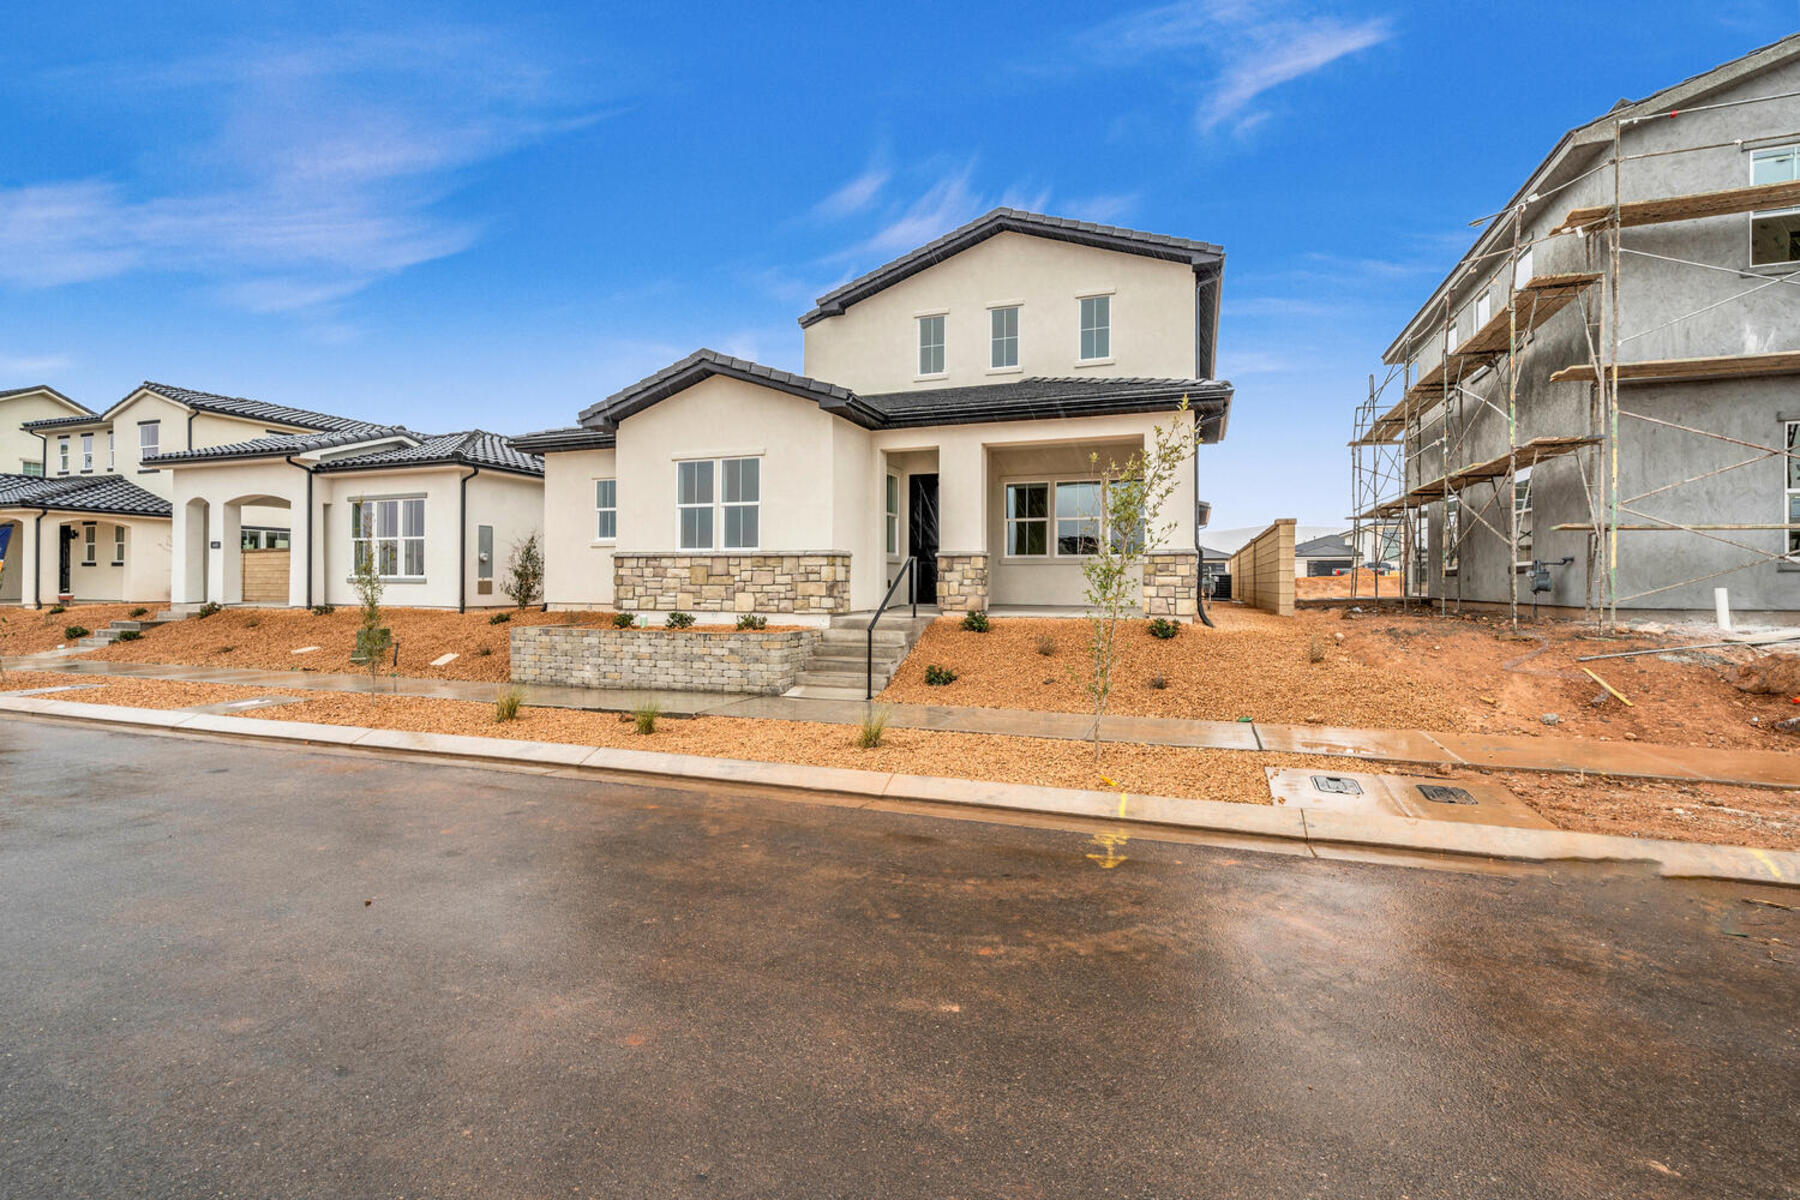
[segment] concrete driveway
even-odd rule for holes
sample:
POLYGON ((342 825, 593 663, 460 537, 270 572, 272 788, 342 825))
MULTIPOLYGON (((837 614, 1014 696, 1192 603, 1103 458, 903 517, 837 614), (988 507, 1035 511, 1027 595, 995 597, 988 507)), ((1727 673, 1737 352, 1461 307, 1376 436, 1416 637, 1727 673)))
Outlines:
POLYGON ((1800 1196, 1800 912, 1745 902, 1758 893, 1590 873, 1472 875, 1131 839, 1116 870, 1095 867, 1087 834, 9 720, 0 725, 0 1193, 13 1200, 54 1196, 1182 1197, 1800 1196))

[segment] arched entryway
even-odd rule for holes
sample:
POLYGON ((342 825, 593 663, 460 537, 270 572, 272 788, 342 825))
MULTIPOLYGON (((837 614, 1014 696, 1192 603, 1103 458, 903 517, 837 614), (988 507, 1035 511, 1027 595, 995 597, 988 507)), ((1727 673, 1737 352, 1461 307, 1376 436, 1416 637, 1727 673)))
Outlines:
POLYGON ((287 606, 291 601, 291 518, 288 500, 267 494, 242 496, 226 503, 223 525, 231 540, 227 548, 227 602, 255 605, 287 606))

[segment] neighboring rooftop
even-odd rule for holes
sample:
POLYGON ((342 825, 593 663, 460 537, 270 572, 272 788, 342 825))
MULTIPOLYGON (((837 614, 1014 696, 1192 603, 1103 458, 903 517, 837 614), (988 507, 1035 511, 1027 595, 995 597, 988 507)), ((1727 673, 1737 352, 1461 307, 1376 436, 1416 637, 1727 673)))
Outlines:
POLYGON ((510 445, 519 451, 536 455, 557 451, 603 450, 616 448, 616 433, 584 426, 573 426, 534 432, 508 439, 510 445))
POLYGON ((280 405, 242 397, 234 397, 146 381, 137 390, 146 390, 198 411, 319 431, 331 431, 370 427, 371 423, 362 420, 280 405))
POLYGON ((1004 232, 1010 232, 1189 264, 1199 271, 1216 267, 1223 260, 1223 249, 1215 244, 1000 207, 819 297, 815 308, 798 318, 803 328, 843 312, 850 306, 987 239, 1004 232))
POLYGON ((421 437, 400 426, 360 425, 342 430, 274 435, 240 442, 146 456, 141 461, 146 464, 161 465, 276 457, 315 452, 365 442, 396 438, 418 441, 421 437))
POLYGON ((41 507, 54 510, 168 518, 171 514, 170 502, 147 491, 117 475, 86 476, 73 478, 0 474, 0 508, 41 507))
POLYGON ((316 469, 322 472, 338 472, 446 465, 478 467, 511 473, 538 476, 543 474, 542 457, 515 449, 508 439, 481 429, 426 437, 417 444, 397 449, 350 455, 321 462, 316 469))
POLYGON ((83 413, 93 413, 87 407, 47 385, 35 385, 24 387, 0 390, 0 400, 36 393, 44 393, 69 406, 83 413))

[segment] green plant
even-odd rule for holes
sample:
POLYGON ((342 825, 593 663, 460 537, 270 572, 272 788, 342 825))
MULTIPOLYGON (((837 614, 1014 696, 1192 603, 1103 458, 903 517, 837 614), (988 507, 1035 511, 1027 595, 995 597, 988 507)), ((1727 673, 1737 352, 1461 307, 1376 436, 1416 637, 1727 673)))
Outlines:
POLYGON ((1048 634, 1039 636, 1036 640, 1036 651, 1039 655, 1047 657, 1054 656, 1057 649, 1056 639, 1048 634))
POLYGON ((261 623, 260 618, 254 617, 250 617, 244 621, 244 627, 251 629, 259 627, 261 623))
POLYGON ((235 651, 236 645, 225 645, 217 648, 216 653, 223 654, 229 654, 235 651))
POLYGON ((216 602, 207 601, 198 607, 194 614, 196 619, 203 619, 208 618, 222 611, 222 605, 216 602))
POLYGON ((1324 661, 1326 654, 1325 644, 1316 637, 1310 640, 1308 651, 1308 662, 1316 664, 1324 661))
POLYGON ((692 627, 696 621, 692 614, 680 611, 672 611, 667 614, 665 622, 666 627, 670 629, 684 629, 692 627))
POLYGON ((1148 632, 1154 637, 1164 640, 1175 638, 1181 631, 1181 627, 1178 622, 1162 617, 1151 618, 1147 625, 1148 632))
POLYGON ((327 616, 332 614, 335 610, 335 606, 322 603, 312 606, 311 611, 314 616, 327 616))
POLYGON ((986 610, 974 610, 967 613, 962 620, 961 627, 966 631, 986 634, 992 627, 986 610))
POLYGON ((620 629, 629 629, 635 627, 637 620, 635 614, 623 612, 615 612, 611 618, 613 626, 620 629))
POLYGON ((953 669, 937 664, 928 664, 925 669, 925 681, 928 686, 945 686, 954 682, 959 677, 953 669))
POLYGON ((871 705, 867 706, 860 723, 857 739, 857 746, 863 749, 874 749, 881 745, 890 716, 890 710, 885 706, 871 705))
POLYGON ((150 610, 146 607, 138 606, 128 611, 128 619, 137 619, 147 615, 150 610))
POLYGON ((490 656, 494 653, 492 647, 483 645, 477 648, 474 652, 475 656, 480 657, 485 657, 490 656))
POLYGON ((115 640, 119 642, 127 642, 139 640, 142 636, 141 631, 135 630, 125 630, 118 633, 115 640))
POLYGON ((371 685, 371 701, 375 693, 383 662, 393 644, 391 630, 382 624, 381 600, 384 588, 376 563, 374 551, 364 550, 355 565, 354 583, 360 602, 360 619, 352 662, 363 666, 369 673, 371 685))
POLYGON ((495 717, 497 724, 516 720, 524 697, 523 689, 513 684, 502 690, 497 698, 495 717))
POLYGON ((47 610, 47 615, 57 615, 67 612, 67 607, 61 604, 55 604, 47 610))
POLYGON ((66 639, 71 641, 90 636, 91 630, 83 625, 73 624, 65 627, 63 632, 66 639))
POLYGON ((755 614, 744 614, 737 619, 736 628, 741 631, 759 631, 766 629, 767 623, 766 618, 755 614))
POLYGON ((657 720, 661 713, 660 705, 650 702, 633 710, 632 717, 636 733, 640 735, 649 735, 655 732, 657 720))
POLYGON ((500 625, 510 622, 512 618, 512 613, 503 610, 493 613, 488 619, 488 624, 492 626, 500 625))
POLYGON ((508 561, 506 576, 502 584, 502 590, 521 609, 541 601, 544 572, 544 562, 539 535, 534 531, 514 544, 508 561))
POLYGON ((1163 674, 1159 673, 1150 678, 1149 685, 1152 689, 1159 690, 1164 690, 1168 686, 1166 678, 1163 674))

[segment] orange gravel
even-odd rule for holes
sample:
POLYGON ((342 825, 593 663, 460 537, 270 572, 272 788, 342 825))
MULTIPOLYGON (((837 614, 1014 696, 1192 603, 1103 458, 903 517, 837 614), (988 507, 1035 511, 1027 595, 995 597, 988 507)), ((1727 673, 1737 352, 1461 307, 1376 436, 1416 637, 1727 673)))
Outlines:
MULTIPOLYGON (((1289 619, 1230 604, 1214 608, 1215 630, 1192 624, 1171 641, 1152 638, 1141 621, 1124 622, 1110 712, 1223 721, 1246 716, 1264 722, 1521 734, 1600 740, 1632 739, 1663 744, 1800 750, 1800 738, 1772 730, 1775 721, 1800 713, 1786 698, 1743 694, 1728 681, 1750 650, 1706 651, 1701 661, 1667 662, 1654 655, 1577 665, 1576 656, 1679 644, 1694 637, 1623 635, 1607 638, 1580 622, 1545 620, 1516 636, 1503 618, 1390 612, 1343 615, 1343 608, 1302 609, 1289 619), (1579 668, 1590 666, 1634 702, 1630 709, 1610 697, 1579 668), (1540 721, 1544 713, 1557 714, 1554 729, 1540 721), (1322 662, 1309 661, 1315 646, 1323 652, 1322 662), (1159 674, 1167 687, 1150 686, 1159 674)), ((995 618, 987 635, 963 631, 955 618, 935 621, 881 697, 890 701, 1087 712, 1093 705, 1084 687, 1090 626, 1085 620, 995 618), (924 684, 924 667, 935 662, 957 671, 956 683, 935 687, 924 684), (1054 639, 1054 653, 1043 657, 1036 647, 1041 636, 1054 639)))
MULTIPOLYGON (((113 621, 126 619, 130 611, 141 606, 129 604, 89 604, 72 606, 62 613, 53 614, 48 611, 0 605, 0 655, 15 656, 39 653, 74 643, 63 633, 66 627, 78 625, 93 631, 103 629, 113 621)), ((157 606, 147 606, 153 614, 157 606)))

